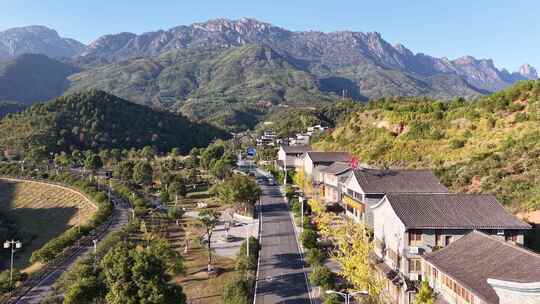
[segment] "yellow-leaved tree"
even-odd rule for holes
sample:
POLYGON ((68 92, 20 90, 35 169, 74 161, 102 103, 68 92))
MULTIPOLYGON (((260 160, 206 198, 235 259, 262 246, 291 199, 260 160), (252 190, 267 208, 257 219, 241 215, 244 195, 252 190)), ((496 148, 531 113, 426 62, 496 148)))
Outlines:
POLYGON ((377 278, 369 260, 369 254, 373 249, 373 245, 366 234, 364 226, 348 220, 333 229, 334 233, 333 237, 336 247, 333 253, 335 259, 341 267, 340 275, 342 276, 353 285, 354 290, 366 290, 369 294, 366 298, 366 302, 374 304, 384 303, 383 294, 383 286, 382 281, 377 278))

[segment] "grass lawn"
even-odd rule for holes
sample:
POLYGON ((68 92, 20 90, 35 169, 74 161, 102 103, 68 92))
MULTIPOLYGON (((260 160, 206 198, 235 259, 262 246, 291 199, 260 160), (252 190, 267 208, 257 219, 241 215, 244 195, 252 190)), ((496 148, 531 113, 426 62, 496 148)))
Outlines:
MULTIPOLYGON (((207 273, 207 265, 208 257, 206 249, 201 247, 198 241, 191 241, 187 255, 183 253, 185 246, 186 226, 197 222, 197 219, 184 216, 179 227, 175 223, 171 223, 168 228, 169 234, 168 239, 175 250, 182 252, 186 269, 185 274, 176 277, 175 282, 182 286, 188 298, 189 303, 214 304, 222 303, 221 297, 224 285, 238 274, 235 269, 235 260, 213 255, 214 265, 218 274, 209 277, 207 273)), ((215 209, 223 209, 223 207, 219 207, 212 203, 212 198, 209 198, 208 193, 199 192, 190 194, 187 198, 183 199, 179 206, 185 207, 191 210, 196 210, 196 202, 206 202, 215 209)))
MULTIPOLYGON (((6 213, 10 219, 14 220, 24 236, 23 240, 23 250, 15 254, 15 266, 29 272, 37 270, 40 265, 30 265, 29 259, 33 251, 38 249, 51 239, 61 234, 66 230, 80 223, 84 225, 97 210, 85 197, 78 193, 53 186, 34 182, 14 182, 0 178, 0 212, 6 213)), ((0 270, 8 266, 0 262, 0 270)))

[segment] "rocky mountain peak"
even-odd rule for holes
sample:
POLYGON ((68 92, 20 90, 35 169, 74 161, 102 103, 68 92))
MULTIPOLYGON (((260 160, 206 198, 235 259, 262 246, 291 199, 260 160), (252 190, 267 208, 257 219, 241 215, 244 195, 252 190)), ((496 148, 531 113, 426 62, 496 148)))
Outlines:
POLYGON ((80 52, 85 48, 84 44, 72 39, 64 38, 60 37, 56 30, 40 25, 30 25, 32 26, 19 27, 13 28, 0 32, 0 59, 9 60, 26 53, 37 53, 44 54, 51 57, 70 57, 80 52))
POLYGON ((534 79, 538 79, 538 74, 536 69, 530 65, 528 64, 524 64, 519 68, 518 73, 525 78, 533 80, 534 79))

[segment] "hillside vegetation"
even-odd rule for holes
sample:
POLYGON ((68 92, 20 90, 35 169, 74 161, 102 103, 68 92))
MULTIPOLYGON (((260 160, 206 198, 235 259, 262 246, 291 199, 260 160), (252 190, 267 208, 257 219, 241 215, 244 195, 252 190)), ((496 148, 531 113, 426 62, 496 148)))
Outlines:
POLYGON ((176 147, 182 152, 186 152, 195 147, 206 145, 215 138, 226 136, 223 132, 211 126, 192 122, 185 117, 168 112, 153 110, 147 107, 135 104, 101 91, 93 90, 57 98, 51 102, 34 105, 23 112, 9 116, 0 121, 0 147, 1 151, 12 150, 20 153, 37 149, 41 151, 54 152, 91 149, 95 150, 117 148, 121 149, 140 148, 148 145, 156 148, 161 151, 169 150, 176 147))
MULTIPOLYGON (((97 210, 96 206, 85 197, 79 193, 58 187, 36 182, 23 182, 4 179, 0 179, 0 213, 11 221, 13 229, 0 232, 1 239, 14 238, 20 239, 24 245, 23 249, 16 256, 15 265, 19 268, 28 266, 31 254, 50 240, 58 236, 71 227, 77 226, 78 224, 85 225, 97 210)), ((0 265, 0 270, 8 265, 0 265)))
POLYGON ((26 106, 19 102, 11 101, 0 101, 0 120, 8 114, 12 114, 15 113, 20 112, 26 108, 26 106))
POLYGON ((390 98, 370 103, 358 111, 352 114, 332 132, 323 136, 314 146, 326 150, 346 150, 358 156, 361 161, 383 167, 388 166, 414 168, 436 168, 444 183, 455 191, 494 193, 506 206, 516 211, 540 208, 540 81, 524 81, 506 90, 480 99, 470 103, 460 99, 447 103, 424 99, 398 99, 390 98))
POLYGON ((220 125, 246 128, 252 126, 267 108, 280 103, 295 104, 319 104, 330 99, 320 91, 315 77, 297 67, 285 57, 280 55, 268 47, 259 45, 247 45, 226 49, 217 48, 201 49, 185 49, 169 51, 156 57, 137 58, 88 70, 71 76, 71 92, 93 88, 103 90, 137 103, 177 109, 195 119, 202 119, 220 125))
POLYGON ((68 88, 69 84, 67 77, 80 69, 39 54, 24 54, 10 61, 0 62, 0 100, 11 100, 29 104, 40 101, 46 101, 54 98, 62 94, 68 88))

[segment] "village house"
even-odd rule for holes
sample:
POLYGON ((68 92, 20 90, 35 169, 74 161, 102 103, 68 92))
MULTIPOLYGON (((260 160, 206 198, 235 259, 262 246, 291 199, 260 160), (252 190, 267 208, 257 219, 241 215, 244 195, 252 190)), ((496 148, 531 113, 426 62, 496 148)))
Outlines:
POLYGON ((294 136, 296 137, 289 138, 289 144, 292 145, 309 145, 310 141, 311 135, 306 134, 302 133, 299 133, 294 136))
POLYGON ((347 179, 351 173, 353 169, 351 167, 350 163, 336 162, 322 170, 322 185, 320 188, 320 194, 323 199, 325 203, 330 204, 337 203, 341 202, 342 193, 343 189, 343 184, 347 179))
POLYGON ((463 304, 540 304, 540 255, 516 245, 506 242, 501 238, 474 231, 440 250, 422 256, 422 269, 423 277, 435 291, 438 303, 463 304))
POLYGON ((353 171, 344 183, 344 188, 342 202, 347 216, 351 217, 357 221, 365 223, 366 226, 372 228, 373 218, 370 207, 376 205, 383 198, 386 193, 447 193, 448 190, 431 171, 425 170, 385 170, 360 168, 353 171))
POLYGON ((282 170, 286 164, 287 169, 291 169, 300 168, 303 166, 303 157, 306 152, 312 151, 312 147, 305 145, 291 146, 281 145, 278 151, 277 158, 277 164, 282 170))
POLYGON ((386 289, 391 298, 392 303, 406 304, 413 303, 418 283, 422 279, 421 256, 449 245, 474 230, 478 230, 494 236, 504 241, 520 244, 524 243, 524 234, 531 227, 506 211, 494 196, 487 195, 437 193, 388 193, 379 203, 372 207, 373 215, 373 235, 375 248, 374 252, 376 256, 374 263, 379 275, 386 280, 386 289))
POLYGON ((351 155, 346 152, 319 152, 309 151, 304 154, 303 159, 303 167, 304 173, 307 179, 311 181, 316 177, 314 173, 319 173, 318 168, 322 166, 327 167, 336 162, 344 162, 348 163, 351 159, 351 155))

